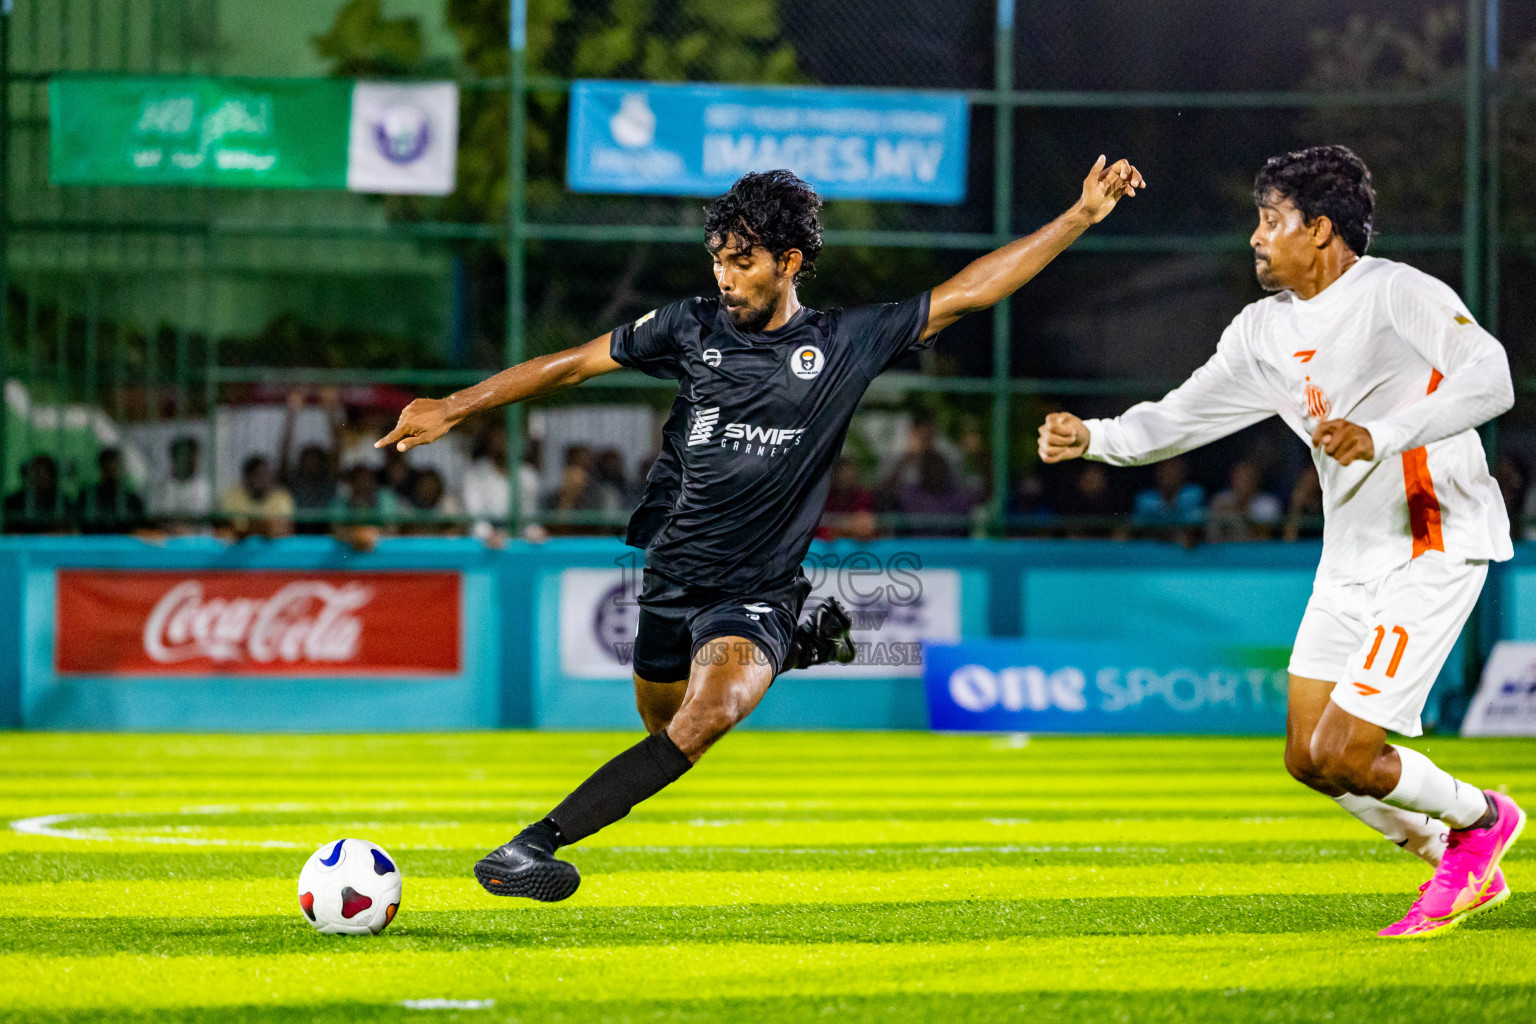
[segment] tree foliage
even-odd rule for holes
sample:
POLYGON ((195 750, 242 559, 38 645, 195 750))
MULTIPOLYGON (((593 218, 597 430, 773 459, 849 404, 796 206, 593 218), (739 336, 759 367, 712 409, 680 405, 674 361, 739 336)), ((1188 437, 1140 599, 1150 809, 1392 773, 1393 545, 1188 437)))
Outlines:
MULTIPOLYGON (((1458 231, 1464 197, 1465 119, 1458 92, 1465 84, 1465 13, 1463 5, 1449 5, 1428 11, 1417 24, 1404 24, 1391 17, 1352 16, 1340 30, 1318 29, 1311 38, 1312 66, 1301 84, 1303 88, 1332 91, 1406 91, 1443 89, 1452 95, 1448 102, 1380 107, 1342 107, 1316 110, 1302 121, 1307 136, 1344 142, 1358 149, 1378 176, 1379 204, 1378 224, 1391 231, 1458 231)), ((1503 166, 1505 223, 1529 227, 1536 219, 1536 209, 1526 189, 1517 187, 1536 169, 1536 125, 1532 102, 1515 100, 1501 120, 1498 143, 1503 166)), ((1502 69, 1505 90, 1516 97, 1536 86, 1536 42, 1502 69)))

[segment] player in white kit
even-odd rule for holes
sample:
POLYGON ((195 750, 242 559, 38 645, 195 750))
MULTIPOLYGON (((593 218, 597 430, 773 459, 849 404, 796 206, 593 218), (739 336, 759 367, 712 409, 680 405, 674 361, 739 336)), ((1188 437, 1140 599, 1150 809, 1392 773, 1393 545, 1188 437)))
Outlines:
POLYGON ((1277 414, 1310 445, 1322 486, 1325 522, 1322 558, 1290 660, 1286 765, 1292 775, 1437 868, 1405 918, 1379 933, 1384 937, 1436 936, 1510 896, 1498 863, 1523 826, 1525 814, 1509 797, 1458 781, 1416 750, 1387 743, 1387 730, 1416 737, 1429 691, 1479 596, 1490 562, 1512 557, 1508 518, 1475 428, 1513 406, 1513 388, 1503 347, 1474 321, 1452 288, 1408 265, 1367 256, 1375 200, 1367 167, 1348 149, 1330 145, 1275 157, 1260 171, 1254 188, 1260 223, 1251 238, 1259 283, 1275 295, 1246 307, 1227 328, 1210 360, 1163 400, 1136 405, 1117 418, 1081 420, 1067 412, 1051 414, 1040 429, 1039 453, 1046 463, 1084 457, 1126 467, 1170 458, 1277 414))

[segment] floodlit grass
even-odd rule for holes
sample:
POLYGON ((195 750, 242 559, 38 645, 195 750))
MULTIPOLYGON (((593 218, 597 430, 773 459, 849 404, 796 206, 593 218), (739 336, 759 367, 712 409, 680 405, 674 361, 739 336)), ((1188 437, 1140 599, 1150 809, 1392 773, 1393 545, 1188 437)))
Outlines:
MULTIPOLYGON (((563 905, 501 900, 483 893, 468 871, 475 858, 554 804, 591 769, 634 740, 626 735, 487 734, 413 737, 241 737, 0 735, 0 1021, 521 1021, 560 1024, 599 1021, 1111 1021, 1536 1020, 1536 839, 1516 848, 1505 867, 1516 894, 1506 907, 1433 942, 1381 942, 1372 933, 1404 912, 1426 869, 1284 775, 1277 740, 1012 738, 748 733, 729 738, 681 783, 567 854, 583 868, 583 888, 563 905), (401 916, 381 937, 318 936, 298 913, 294 880, 310 850, 344 834, 375 840, 394 854, 406 878, 401 916)), ((1429 740, 1419 745, 1456 773, 1536 805, 1536 742, 1429 740)))

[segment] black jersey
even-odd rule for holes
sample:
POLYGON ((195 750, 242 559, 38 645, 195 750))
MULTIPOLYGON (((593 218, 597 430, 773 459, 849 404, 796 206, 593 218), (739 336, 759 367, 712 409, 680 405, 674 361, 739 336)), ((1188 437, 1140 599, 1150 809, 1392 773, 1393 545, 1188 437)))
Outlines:
POLYGON ((668 417, 663 426, 661 448, 647 475, 645 487, 640 501, 629 519, 625 537, 625 544, 645 549, 661 528, 681 489, 681 449, 689 412, 689 404, 680 395, 673 401, 668 417))
MULTIPOLYGON (((831 472, 857 405, 871 381, 904 354, 932 343, 918 340, 928 317, 929 295, 925 293, 902 302, 821 312, 804 307, 778 331, 738 331, 717 298, 693 298, 668 305, 612 332, 611 355, 619 363, 656 377, 679 380, 679 395, 669 425, 682 415, 685 434, 673 441, 679 483, 663 522, 647 546, 647 566, 680 581, 717 589, 744 589, 780 582, 797 571, 806 554, 825 503, 831 472)), ((665 442, 662 458, 648 480, 647 500, 665 494, 669 464, 665 442)))

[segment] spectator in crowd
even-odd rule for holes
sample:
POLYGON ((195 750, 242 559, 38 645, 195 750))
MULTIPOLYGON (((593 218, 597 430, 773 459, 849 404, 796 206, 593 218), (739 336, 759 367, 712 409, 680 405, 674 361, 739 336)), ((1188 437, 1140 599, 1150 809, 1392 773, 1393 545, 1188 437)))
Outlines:
POLYGON ((626 473, 622 453, 613 447, 600 451, 595 460, 595 475, 600 497, 600 507, 605 511, 620 513, 631 511, 639 501, 639 494, 634 492, 626 473))
POLYGON ((278 482, 270 460, 260 455, 251 455, 242 464, 241 483, 228 489, 221 497, 220 511, 238 537, 257 535, 271 538, 292 534, 294 507, 292 495, 278 482))
POLYGON ((1323 511, 1322 494, 1318 475, 1315 467, 1309 464, 1298 477, 1292 489, 1282 537, 1288 541, 1294 541, 1303 536, 1320 536, 1323 511))
POLYGON ((402 509, 401 533, 451 535, 460 533, 460 524, 452 519, 463 513, 457 499, 447 493, 443 478, 437 470, 429 468, 416 473, 412 494, 402 509))
POLYGON ((349 468, 343 475, 344 486, 333 499, 332 517, 341 521, 374 525, 393 525, 399 517, 401 502, 393 490, 381 486, 379 475, 363 463, 349 468))
POLYGON ((850 538, 862 541, 872 540, 879 533, 875 516, 875 496, 872 490, 864 485, 856 461, 844 454, 837 460, 832 473, 828 495, 816 536, 822 539, 850 538))
POLYGON ((323 388, 320 392, 320 406, 326 417, 330 433, 330 447, 313 444, 306 445, 299 453, 296 463, 292 460, 292 439, 296 421, 308 401, 304 390, 296 389, 289 394, 283 430, 279 444, 279 479, 292 495, 296 511, 302 517, 296 528, 299 533, 327 533, 327 524, 314 518, 328 511, 333 504, 337 491, 343 415, 337 388, 323 388))
POLYGON ((1045 485, 1037 474, 1030 473, 1019 480, 1009 492, 1005 512, 1010 521, 1010 529, 1022 529, 1028 536, 1043 536, 1048 535, 1045 531, 1055 510, 1049 501, 1045 485))
POLYGON ((976 493, 980 502, 986 502, 991 496, 992 476, 992 465, 991 452, 980 422, 973 417, 967 417, 960 432, 959 445, 963 458, 962 475, 964 480, 976 493))
MULTIPOLYGON (((556 513, 603 511, 603 495, 596 476, 595 460, 589 446, 582 444, 567 446, 560 483, 546 501, 547 510, 556 513)), ((589 535, 611 532, 601 526, 557 523, 551 525, 549 532, 568 535, 584 534, 589 535)))
MULTIPOLYGON (((466 514, 475 518, 472 533, 483 541, 498 546, 506 541, 510 494, 507 470, 507 440, 504 428, 498 425, 478 435, 475 441, 472 459, 463 481, 463 509, 466 514)), ((541 458, 541 444, 538 438, 525 437, 519 480, 521 512, 524 520, 531 520, 537 515, 540 504, 540 482, 538 468, 541 458)), ((524 530, 525 539, 540 540, 544 537, 543 527, 528 522, 524 530)))
POLYGON ((98 482, 80 490, 71 509, 85 534, 127 533, 142 529, 148 525, 143 498, 126 486, 123 478, 121 452, 115 448, 104 448, 97 455, 98 482))
POLYGON ((1185 464, 1183 458, 1173 458, 1158 463, 1155 469, 1155 486, 1141 491, 1135 496, 1134 521, 1137 526, 1148 529, 1156 536, 1172 540, 1186 547, 1192 547, 1196 540, 1196 528, 1202 524, 1205 514, 1205 493, 1202 487, 1187 480, 1185 464))
MULTIPOLYGON (((1102 463, 1083 461, 1065 487, 1047 490, 1054 501, 1057 513, 1068 518, 1063 535, 1070 539, 1112 536, 1123 540, 1127 533, 1126 510, 1115 490, 1107 468, 1102 463)), ((1046 471, 1059 472, 1058 467, 1046 467, 1046 471)))
POLYGON ((932 411, 924 408, 912 412, 904 447, 900 454, 892 454, 883 459, 878 469, 879 489, 886 504, 893 504, 896 493, 902 485, 918 483, 920 471, 918 461, 925 453, 938 451, 937 440, 938 434, 936 420, 932 411))
POLYGON ((358 551, 370 551, 383 534, 392 533, 399 518, 399 502, 394 492, 380 486, 379 474, 365 464, 359 463, 352 466, 342 474, 343 486, 334 499, 331 511, 331 527, 334 537, 358 551))
POLYGON ((397 498, 410 498, 411 489, 416 486, 416 467, 406 460, 405 454, 392 444, 380 450, 384 452, 384 464, 379 467, 377 474, 380 491, 388 491, 397 498))
POLYGON ((213 510, 211 481, 199 473, 200 447, 196 438, 182 434, 169 444, 170 477, 161 483, 152 496, 152 511, 170 533, 188 533, 205 522, 213 510))
POLYGON ((1524 524, 1529 497, 1528 491, 1529 477, 1523 461, 1507 451, 1501 451, 1498 455, 1492 472, 1499 485, 1510 523, 1512 538, 1517 540, 1524 537, 1524 524))
POLYGON ((1206 539, 1208 543, 1216 543, 1271 539, 1284 517, 1284 509, 1278 497, 1263 491, 1260 471, 1253 461, 1242 460, 1230 467, 1228 488, 1211 499, 1206 521, 1206 539))
POLYGON ((21 466, 21 488, 5 497, 4 504, 5 530, 11 533, 52 534, 71 532, 72 528, 66 503, 60 490, 58 464, 51 455, 36 454, 21 466))
POLYGON ((934 521, 928 517, 946 516, 969 517, 980 501, 976 490, 959 480, 948 460, 934 449, 913 457, 917 468, 917 480, 912 483, 901 484, 897 489, 897 506, 899 511, 908 516, 921 517, 918 521, 905 525, 905 532, 933 536, 966 536, 969 532, 968 522, 948 523, 934 521))

